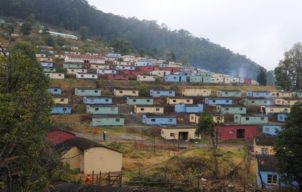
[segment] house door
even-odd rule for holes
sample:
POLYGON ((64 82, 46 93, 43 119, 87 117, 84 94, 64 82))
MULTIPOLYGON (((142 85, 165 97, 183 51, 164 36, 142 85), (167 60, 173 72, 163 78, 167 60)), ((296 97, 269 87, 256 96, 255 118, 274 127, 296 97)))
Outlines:
POLYGON ((182 79, 180 76, 179 78, 179 82, 183 82, 181 81, 182 79))
POLYGON ((179 140, 188 140, 188 132, 179 132, 179 140))
POLYGON ((236 138, 239 138, 237 139, 241 138, 245 138, 245 129, 237 129, 236 134, 236 138))

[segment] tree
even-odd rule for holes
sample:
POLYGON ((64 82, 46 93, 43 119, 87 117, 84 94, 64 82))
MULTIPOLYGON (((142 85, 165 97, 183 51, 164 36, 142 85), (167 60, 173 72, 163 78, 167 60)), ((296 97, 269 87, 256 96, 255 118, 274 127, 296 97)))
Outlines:
POLYGON ((280 86, 282 89, 291 91, 300 90, 302 89, 302 44, 300 43, 296 43, 290 50, 284 53, 284 59, 280 61, 279 66, 275 69, 276 85, 280 86))
POLYGON ((89 30, 86 26, 82 27, 84 26, 80 27, 79 32, 80 38, 83 42, 84 41, 88 38, 89 34, 89 30))
POLYGON ((285 125, 283 129, 279 134, 276 141, 275 149, 276 153, 276 157, 278 161, 278 166, 280 173, 287 173, 283 175, 283 179, 289 183, 296 181, 298 184, 299 191, 302 191, 302 155, 301 157, 302 151, 302 126, 301 128, 302 122, 302 103, 298 103, 292 107, 291 112, 288 117, 286 121, 285 125))
POLYGON ((29 35, 31 33, 32 29, 32 24, 29 22, 27 21, 23 23, 21 27, 21 31, 23 35, 29 35))
POLYGON ((257 79, 257 80, 260 85, 265 86, 267 84, 267 80, 266 71, 263 67, 260 67, 258 72, 257 79))
POLYGON ((267 77, 267 85, 274 86, 275 84, 275 80, 274 71, 270 70, 272 71, 268 71, 266 75, 267 77))
POLYGON ((132 51, 132 49, 128 40, 124 39, 121 39, 117 38, 115 39, 111 42, 110 46, 113 47, 114 51, 121 54, 125 55, 131 53, 132 51))
POLYGON ((59 164, 55 155, 47 144, 46 139, 46 130, 49 125, 49 114, 52 103, 51 97, 47 91, 49 83, 37 61, 32 47, 26 43, 17 43, 11 51, 9 56, 0 58, 0 155, 0 182, 2 185, 0 191, 5 191, 9 192, 20 191, 28 192, 33 191, 43 191, 45 187, 49 184, 56 168, 59 164))

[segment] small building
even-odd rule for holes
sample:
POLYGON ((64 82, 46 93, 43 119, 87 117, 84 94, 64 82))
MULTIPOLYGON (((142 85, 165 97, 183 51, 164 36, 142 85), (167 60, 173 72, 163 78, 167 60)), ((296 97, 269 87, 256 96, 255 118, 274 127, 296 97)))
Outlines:
POLYGON ((112 104, 112 98, 108 97, 83 97, 83 103, 86 104, 112 104))
POLYGON ((51 62, 41 62, 40 65, 44 68, 53 68, 54 66, 55 65, 51 62))
POLYGON ((268 114, 286 113, 290 113, 291 111, 291 107, 289 106, 261 106, 261 113, 268 114))
POLYGON ((189 76, 189 82, 192 83, 211 83, 212 78, 211 75, 207 76, 199 75, 191 75, 193 76, 189 76))
POLYGON ((68 75, 75 75, 80 73, 83 74, 87 73, 87 69, 73 69, 69 68, 67 69, 66 70, 68 75))
POLYGON ((102 69, 110 69, 110 66, 108 65, 100 64, 96 64, 92 63, 91 65, 90 63, 90 69, 95 69, 93 70, 102 69))
POLYGON ((156 76, 146 75, 137 75, 137 81, 152 82, 154 82, 155 81, 157 77, 156 76))
POLYGON ((178 113, 202 113, 203 111, 203 104, 177 104, 173 107, 175 107, 175 112, 178 113))
POLYGON ((64 79, 65 78, 65 74, 63 73, 44 73, 45 75, 51 79, 64 79))
POLYGON ((108 115, 112 114, 115 115, 119 114, 119 110, 118 106, 112 105, 87 105, 86 108, 86 112, 90 114, 97 115, 108 115))
POLYGON ((52 129, 47 132, 47 137, 49 141, 53 144, 55 144, 55 145, 72 138, 76 137, 77 136, 73 133, 72 132, 61 129, 52 129))
POLYGON ((292 98, 293 97, 293 93, 291 92, 271 92, 271 96, 273 97, 282 98, 292 98))
POLYGON ((55 97, 53 98, 54 104, 68 105, 67 104, 69 103, 69 99, 65 97, 55 97))
POLYGON ((84 64, 82 63, 70 62, 72 63, 64 63, 63 66, 64 69, 80 69, 84 68, 84 64))
POLYGON ((124 97, 125 96, 139 96, 139 92, 138 90, 130 89, 114 89, 114 96, 124 97))
POLYGON ((112 172, 122 172, 122 160, 123 156, 121 152, 110 148, 106 146, 83 138, 75 137, 70 139, 69 139, 56 145, 56 150, 62 154, 62 161, 70 166, 70 168, 79 171, 85 175, 89 175, 94 172, 96 174, 112 172))
POLYGON ((168 75, 172 73, 170 71, 158 70, 153 70, 155 71, 151 71, 150 74, 151 75, 159 77, 166 77, 164 76, 168 75))
POLYGON ((85 73, 77 73, 76 76, 77 79, 89 79, 93 80, 98 79, 98 75, 97 74, 85 73))
POLYGON ((193 100, 192 98, 176 97, 168 97, 167 100, 167 104, 169 105, 184 104, 193 104, 193 100))
POLYGON ((181 83, 186 83, 187 81, 187 76, 183 74, 170 74, 165 76, 164 77, 164 81, 170 83, 178 83, 176 82, 181 83))
MULTIPOLYGON (((223 124, 224 122, 224 117, 223 115, 215 114, 216 115, 212 115, 213 121, 214 123, 219 124, 223 124)), ((199 123, 200 115, 201 114, 190 114, 189 117, 189 122, 194 124, 198 124, 199 123)))
POLYGON ((274 148, 273 150, 275 143, 276 137, 270 136, 256 136, 254 137, 253 146, 253 151, 254 155, 274 155, 275 153, 274 148))
POLYGON ((194 128, 182 128, 169 127, 165 128, 161 128, 161 137, 166 140, 181 140, 185 141, 193 139, 201 139, 195 133, 196 129, 194 128))
POLYGON ((246 98, 243 100, 243 104, 246 106, 267 106, 272 105, 272 103, 271 99, 265 98, 246 98))
POLYGON ((150 97, 151 98, 147 97, 127 97, 127 104, 130 105, 153 105, 154 103, 154 99, 150 97))
POLYGON ((52 106, 51 114, 54 115, 60 115, 71 114, 72 112, 72 107, 67 105, 57 105, 53 107, 52 106))
POLYGON ((246 114, 247 110, 246 107, 238 106, 225 106, 220 105, 216 106, 216 109, 217 113, 226 114, 246 114))
POLYGON ((240 90, 220 90, 216 92, 216 96, 219 97, 234 97, 241 98, 242 96, 242 94, 240 90))
POLYGON ((218 135, 219 139, 224 140, 239 139, 252 140, 256 134, 257 128, 257 126, 255 125, 223 125, 217 127, 218 135))
POLYGON ((48 31, 48 33, 52 36, 57 37, 61 37, 65 39, 79 40, 78 39, 78 37, 74 35, 62 33, 52 31, 48 31))
POLYGON ((117 74, 117 71, 116 70, 108 69, 97 69, 96 73, 97 71, 97 74, 103 75, 110 74, 117 74))
POLYGON ((62 89, 58 87, 50 87, 52 88, 48 88, 48 92, 53 95, 61 95, 62 93, 62 89))
POLYGON ((274 99, 274 101, 275 105, 288 106, 292 106, 298 103, 299 102, 301 102, 301 100, 297 99, 287 99, 281 98, 278 98, 274 99))
POLYGON ((258 98, 271 98, 271 92, 269 91, 247 91, 246 94, 247 97, 258 98))
POLYGON ((56 68, 43 68, 43 72, 46 73, 55 73, 56 72, 56 68))
POLYGON ((262 128, 262 133, 266 134, 267 135, 277 136, 275 135, 279 134, 277 133, 281 131, 281 127, 280 125, 270 124, 266 124, 268 125, 263 125, 262 128))
POLYGON ((95 127, 104 126, 124 126, 125 122, 125 118, 121 116, 117 115, 109 115, 111 116, 105 115, 95 115, 92 117, 91 126, 95 127))
POLYGON ((75 95, 78 96, 90 96, 94 97, 101 96, 101 91, 100 89, 86 88, 75 88, 75 95))
POLYGON ((163 114, 164 112, 164 107, 160 106, 156 106, 144 105, 135 105, 134 108, 134 113, 141 114, 163 114))
POLYGON ((117 65, 116 68, 116 70, 129 70, 134 71, 136 69, 135 66, 125 65, 117 65))
POLYGON ((120 74, 108 74, 100 77, 110 80, 126 80, 126 82, 129 78, 129 76, 128 75, 120 74))
POLYGON ((143 115, 142 119, 142 123, 148 125, 175 125, 177 124, 177 120, 175 116, 163 116, 147 115, 143 115))
POLYGON ((234 122, 240 124, 253 124, 251 125, 260 124, 267 124, 268 122, 268 118, 267 116, 257 115, 245 115, 235 114, 234 117, 234 122))
POLYGON ((288 116, 288 114, 286 113, 278 113, 277 116, 277 121, 279 122, 283 122, 281 123, 285 122, 288 116))
POLYGON ((186 88, 182 90, 182 95, 185 96, 197 96, 206 97, 211 96, 211 90, 209 89, 193 88, 186 88))
POLYGON ((88 64, 92 63, 101 64, 105 64, 105 58, 103 56, 96 54, 66 54, 64 59, 66 63, 81 63, 88 64))
POLYGON ((155 97, 175 97, 176 93, 175 95, 175 90, 167 90, 155 89, 151 89, 150 92, 150 96, 155 97))
POLYGON ((213 106, 218 105, 231 105, 233 104, 233 100, 229 98, 205 98, 205 104, 210 105, 215 105, 213 106))

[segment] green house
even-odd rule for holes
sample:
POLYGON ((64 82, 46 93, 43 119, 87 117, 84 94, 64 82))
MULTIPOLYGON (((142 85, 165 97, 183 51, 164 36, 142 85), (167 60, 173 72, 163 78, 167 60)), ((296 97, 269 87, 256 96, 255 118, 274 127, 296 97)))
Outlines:
POLYGON ((216 96, 219 97, 238 97, 238 98, 242 97, 242 94, 240 90, 220 90, 216 92, 216 96))
POLYGON ((125 121, 124 117, 118 116, 102 116, 104 115, 100 116, 99 115, 97 116, 93 116, 91 122, 91 126, 95 127, 102 126, 124 126, 125 122, 125 121))
POLYGON ((271 100, 266 98, 246 98, 243 100, 243 104, 246 106, 268 106, 273 104, 271 100))
POLYGON ((106 114, 110 115, 108 114, 117 114, 119 113, 119 109, 118 106, 112 105, 87 105, 86 108, 86 112, 90 114, 99 115, 106 114))
POLYGON ((78 96, 101 96, 101 91, 100 89, 84 88, 75 88, 75 95, 78 96))
POLYGON ((72 69, 79 69, 83 68, 83 64, 79 63, 64 63, 63 66, 64 69, 69 69, 67 68, 72 69))
POLYGON ((154 99, 150 97, 127 97, 127 104, 130 105, 153 105, 154 103, 154 99))
POLYGON ((211 83, 211 76, 205 75, 195 75, 193 76, 189 76, 189 82, 192 83, 211 83))
POLYGON ((238 106, 217 106, 216 109, 218 113, 223 114, 246 114, 247 110, 246 112, 246 107, 238 106))
POLYGON ((234 122, 240 124, 267 124, 268 122, 268 118, 267 116, 263 116, 259 115, 260 116, 250 115, 244 115, 244 116, 239 114, 235 114, 234 117, 234 122))
POLYGON ((43 68, 43 72, 48 73, 52 73, 56 72, 56 69, 54 68, 43 68))

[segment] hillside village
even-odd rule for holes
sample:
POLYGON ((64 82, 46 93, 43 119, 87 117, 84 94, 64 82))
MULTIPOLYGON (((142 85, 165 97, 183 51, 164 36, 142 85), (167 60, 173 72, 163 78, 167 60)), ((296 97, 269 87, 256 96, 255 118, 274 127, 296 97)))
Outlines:
MULTIPOLYGON (((302 101, 302 92, 285 92, 269 86, 260 86, 255 80, 242 77, 219 74, 180 63, 147 57, 140 57, 133 55, 122 55, 118 53, 101 53, 91 52, 81 53, 76 45, 69 46, 73 50, 58 54, 54 47, 43 45, 36 46, 37 53, 36 57, 42 68, 44 73, 51 81, 51 86, 48 90, 53 97, 53 106, 51 112, 54 127, 48 131, 48 138, 63 155, 66 163, 73 169, 78 170, 81 179, 87 184, 102 185, 101 175, 109 179, 109 185, 121 185, 124 181, 122 171, 130 172, 130 168, 125 168, 125 159, 132 159, 123 153, 118 143, 122 144, 126 141, 145 147, 156 148, 160 151, 166 147, 175 150, 174 154, 208 144, 205 138, 195 133, 202 113, 210 114, 216 126, 217 138, 222 147, 228 149, 229 145, 236 149, 240 149, 247 144, 249 153, 254 163, 252 182, 257 189, 277 189, 287 185, 279 182, 280 176, 277 170, 273 147, 275 138, 282 127, 293 105, 302 101), (128 132, 122 130, 133 130, 128 132)), ((78 42, 78 36, 49 31, 50 35, 78 42)), ((131 176, 126 176, 127 180, 131 181, 131 176)))

